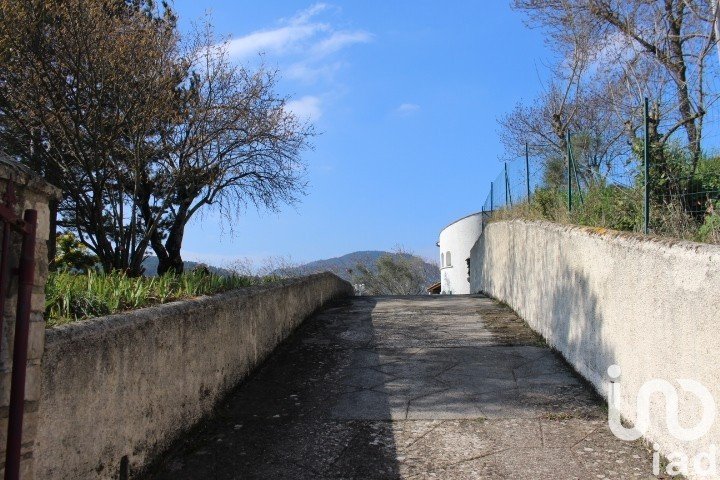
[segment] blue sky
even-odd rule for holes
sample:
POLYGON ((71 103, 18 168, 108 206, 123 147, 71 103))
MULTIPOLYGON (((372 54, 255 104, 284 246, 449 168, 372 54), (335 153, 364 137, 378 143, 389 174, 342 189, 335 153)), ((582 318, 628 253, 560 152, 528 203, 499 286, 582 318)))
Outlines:
POLYGON ((521 13, 512 11, 506 1, 362 1, 322 3, 291 1, 174 1, 183 30, 209 13, 218 35, 231 37, 230 48, 237 62, 255 62, 261 50, 268 65, 278 67, 283 78, 279 86, 281 93, 292 96, 291 107, 297 114, 311 118, 320 135, 314 139, 314 149, 303 154, 308 167, 309 188, 301 203, 275 214, 251 209, 233 223, 233 234, 213 213, 197 219, 187 227, 183 257, 221 265, 239 257, 257 260, 271 256, 289 256, 297 262, 337 256, 357 250, 390 250, 398 244, 432 260, 438 255, 435 245, 439 231, 450 221, 480 209, 490 182, 501 168, 496 119, 522 100, 531 100, 541 89, 540 79, 551 56, 539 31, 526 28, 521 13))

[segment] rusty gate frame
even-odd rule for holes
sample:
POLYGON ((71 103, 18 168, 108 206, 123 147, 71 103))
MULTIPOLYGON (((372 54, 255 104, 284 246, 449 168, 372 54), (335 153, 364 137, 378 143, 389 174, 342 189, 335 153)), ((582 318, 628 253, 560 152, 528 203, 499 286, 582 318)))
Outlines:
POLYGON ((0 252, 0 345, 2 339, 4 312, 10 274, 16 274, 18 278, 18 288, 12 366, 10 398, 9 406, 5 469, 4 480, 19 480, 21 457, 27 359, 32 293, 34 281, 37 220, 37 210, 25 209, 22 218, 14 212, 18 204, 13 181, 8 180, 6 189, 0 209, 0 221, 3 225, 0 252), (9 265, 11 231, 22 234, 22 241, 18 267, 10 270, 9 265))

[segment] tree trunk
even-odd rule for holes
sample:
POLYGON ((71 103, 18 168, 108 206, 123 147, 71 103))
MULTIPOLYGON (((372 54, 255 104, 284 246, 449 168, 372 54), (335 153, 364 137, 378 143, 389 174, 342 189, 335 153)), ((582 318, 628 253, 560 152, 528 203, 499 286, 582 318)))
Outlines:
POLYGON ((719 61, 720 59, 720 0, 718 0, 713 3, 714 19, 714 31, 717 50, 719 61))
POLYGON ((158 266, 158 275, 162 275, 171 272, 175 274, 181 274, 184 270, 184 264, 181 255, 181 250, 182 236, 179 240, 175 237, 171 235, 166 242, 163 249, 167 255, 158 256, 159 261, 158 266))
MULTIPOLYGON (((694 110, 692 101, 689 91, 687 77, 687 67, 684 56, 682 41, 680 21, 671 16, 670 28, 671 34, 668 47, 670 52, 670 57, 667 67, 673 74, 675 80, 679 103, 678 108, 682 119, 686 120, 684 127, 688 141, 688 147, 692 156, 693 172, 701 156, 701 149, 700 140, 697 127, 697 116, 694 110)), ((668 13, 672 14, 671 9, 668 13)))
POLYGON ((158 274, 161 275, 170 272, 177 274, 183 273, 184 265, 181 255, 181 250, 185 225, 187 221, 187 207, 183 206, 179 208, 172 225, 169 230, 168 236, 163 248, 165 255, 162 257, 158 255, 159 262, 158 269, 158 274))
POLYGON ((175 274, 182 274, 184 269, 184 264, 178 249, 167 253, 169 253, 168 257, 162 260, 159 260, 158 269, 158 275, 162 275, 171 272, 175 274))

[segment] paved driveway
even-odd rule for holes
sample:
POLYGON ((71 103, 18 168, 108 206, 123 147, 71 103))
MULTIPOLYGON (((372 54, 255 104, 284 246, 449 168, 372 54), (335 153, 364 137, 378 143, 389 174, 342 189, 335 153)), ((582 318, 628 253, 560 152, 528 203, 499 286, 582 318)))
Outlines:
POLYGON ((257 373, 227 398, 214 416, 181 441, 155 467, 149 477, 163 479, 364 479, 427 478, 450 479, 652 479, 650 452, 640 444, 617 441, 606 426, 603 402, 508 308, 481 296, 427 296, 423 297, 356 297, 336 303, 306 321, 268 360, 257 373))

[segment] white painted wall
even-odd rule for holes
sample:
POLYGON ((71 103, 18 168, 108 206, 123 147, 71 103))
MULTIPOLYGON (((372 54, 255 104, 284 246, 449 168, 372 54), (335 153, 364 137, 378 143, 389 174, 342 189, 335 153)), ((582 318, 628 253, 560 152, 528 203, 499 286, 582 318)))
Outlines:
POLYGON ((481 211, 462 218, 452 223, 442 230, 439 237, 441 276, 441 288, 443 294, 467 294, 471 293, 466 260, 470 257, 470 251, 480 235, 482 230, 481 217, 481 211), (451 261, 450 265, 446 265, 445 258, 448 252, 450 252, 451 261))
POLYGON ((599 229, 563 226, 546 222, 509 221, 489 224, 472 250, 471 281, 473 291, 482 291, 508 304, 555 348, 605 396, 609 389, 608 366, 616 364, 621 367, 621 414, 632 421, 637 418, 636 399, 641 385, 651 379, 663 379, 672 383, 680 395, 679 420, 684 427, 694 427, 701 411, 697 398, 684 392, 675 380, 685 378, 695 380, 706 386, 714 397, 719 410, 713 427, 706 436, 690 443, 681 442, 670 435, 666 427, 665 403, 662 395, 654 394, 650 411, 651 425, 646 437, 659 445, 664 454, 679 450, 693 456, 709 449, 710 445, 720 446, 720 376, 717 371, 720 349, 720 246, 650 238, 599 229))

